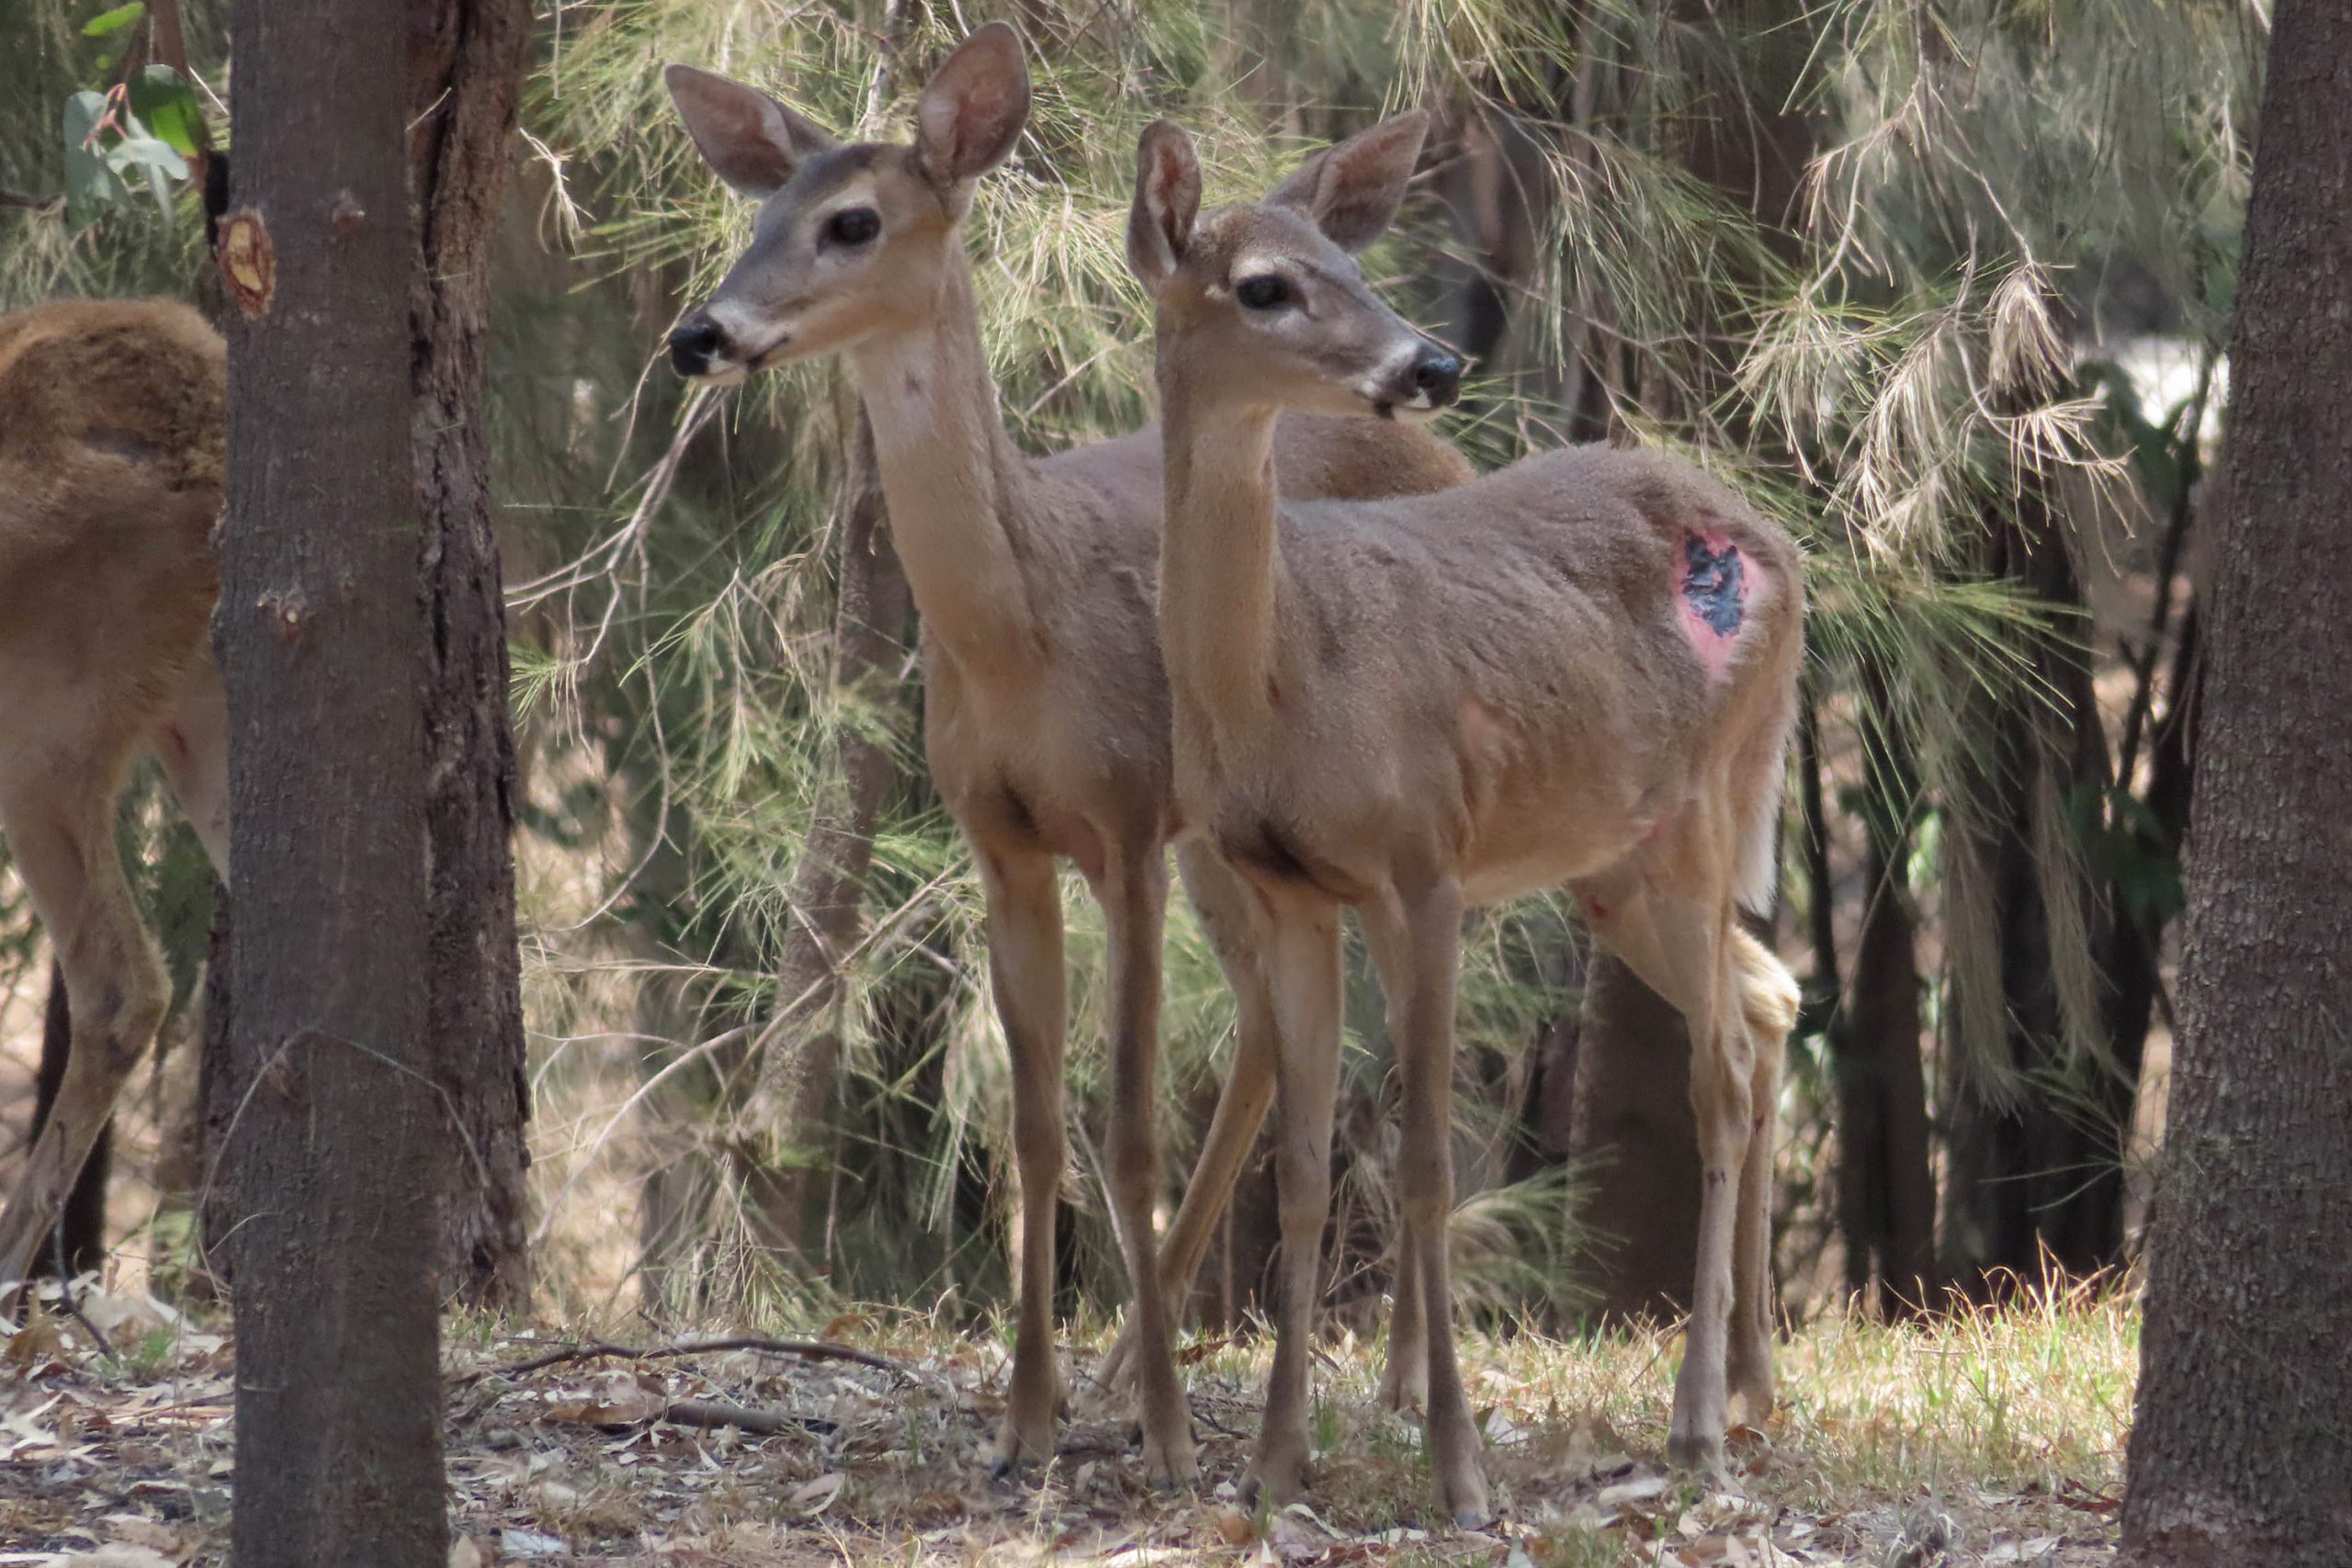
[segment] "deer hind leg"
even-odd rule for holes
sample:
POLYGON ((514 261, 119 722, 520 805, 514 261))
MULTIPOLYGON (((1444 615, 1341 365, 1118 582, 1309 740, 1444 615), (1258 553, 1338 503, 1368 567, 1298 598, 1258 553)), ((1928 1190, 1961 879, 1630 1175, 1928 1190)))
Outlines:
MULTIPOLYGON (((1391 1253, 1393 1309, 1385 1362, 1378 1395, 1382 1407, 1399 1412, 1429 1409, 1429 1346, 1417 1233, 1409 1207, 1400 1203, 1391 1253)), ((1408 1019, 1405 1003, 1413 985, 1410 940, 1400 910, 1383 904, 1367 904, 1358 909, 1366 942, 1380 978, 1386 1008, 1389 1038, 1398 1054, 1401 1071, 1408 1019)))
POLYGON ((224 886, 229 875, 228 710, 222 677, 209 648, 203 648, 186 676, 176 703, 157 729, 156 752, 180 810, 192 828, 224 886))
POLYGON ((1112 1197, 1129 1279, 1142 1444, 1147 1476, 1155 1486, 1192 1485, 1198 1473, 1186 1401, 1172 1364, 1152 1215, 1159 1168, 1156 1113, 1161 942, 1167 887, 1164 860, 1156 842, 1146 852, 1114 860, 1095 892, 1105 911, 1113 998, 1113 1094, 1105 1156, 1112 1197))
POLYGON ((1780 1067, 1787 1036, 1793 1025, 1798 999, 1796 983, 1775 955, 1745 931, 1733 928, 1732 951, 1745 1023, 1753 1054, 1751 1143, 1742 1169, 1736 1247, 1734 1314, 1728 1348, 1728 1389, 1747 1423, 1760 1422, 1773 1406, 1771 1260, 1772 1155, 1777 1142, 1780 1067))
POLYGON ((1053 861, 1041 853, 1000 854, 983 847, 978 854, 988 910, 987 931, 994 1000, 1007 1037, 1013 1085, 1014 1140, 1022 1203, 1021 1259, 1016 1342, 1010 1393, 1000 1430, 994 1468, 1001 1474, 1028 1461, 1051 1461, 1061 1396, 1052 1315, 1055 1278, 1055 1220, 1066 1158, 1063 1084, 1065 982, 1060 901, 1053 861))
POLYGON ((1728 1412, 1728 1340, 1734 1311, 1736 1243, 1754 1117, 1752 1052, 1731 951, 1734 920, 1730 885, 1730 834, 1702 823, 1685 828, 1645 877, 1610 887, 1579 886, 1595 933, 1647 984, 1684 1014, 1691 1044, 1691 1100, 1696 1121, 1702 1181, 1694 1286, 1669 1434, 1669 1457, 1676 1466, 1702 1473, 1720 1472, 1728 1412))
POLYGON ((0 801, 0 822, 66 976, 72 1043, 62 1085, 0 1223, 0 1299, 11 1298, 57 1222, 61 1209, 132 1070, 153 1040, 169 1001, 168 982, 142 922, 119 855, 113 831, 116 767, 52 790, 15 780, 0 801))
POLYGON ((1404 1015, 1398 1043, 1404 1124, 1398 1171, 1403 1214, 1425 1326, 1427 1375, 1426 1424, 1440 1508, 1464 1528, 1482 1528, 1490 1518, 1479 1435, 1460 1376, 1453 1332, 1447 1224, 1453 1203, 1451 1086, 1453 1063, 1453 1022, 1462 905, 1458 888, 1447 881, 1415 898, 1403 913, 1410 982, 1391 994, 1391 1007, 1404 1015))
MULTIPOLYGON (((1257 955, 1262 941, 1248 890, 1204 843, 1181 845, 1176 856, 1188 892, 1236 999, 1237 1040, 1233 1063, 1213 1114, 1212 1122, 1159 1258, 1159 1282, 1165 1315, 1171 1324, 1178 1320, 1249 1153, 1273 1100, 1276 1079, 1276 1029, 1272 991, 1257 955)), ((1095 1373, 1105 1386, 1123 1387, 1136 1371, 1139 1319, 1131 1313, 1120 1337, 1095 1373)))
POLYGON ((1318 895, 1284 888, 1269 899, 1269 955, 1279 1030, 1277 1160, 1282 1251, 1276 1343, 1260 1443, 1242 1492, 1245 1503, 1267 1502, 1278 1507, 1298 1498, 1305 1490, 1309 1459, 1310 1365, 1315 1316, 1321 1292, 1321 1241, 1329 1209, 1329 1156, 1340 1043, 1340 913, 1338 906, 1318 895))

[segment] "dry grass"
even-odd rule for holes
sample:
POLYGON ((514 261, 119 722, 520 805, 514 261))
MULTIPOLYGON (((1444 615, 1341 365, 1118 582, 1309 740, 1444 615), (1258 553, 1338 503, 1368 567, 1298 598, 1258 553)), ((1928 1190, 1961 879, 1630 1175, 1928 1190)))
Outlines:
MULTIPOLYGON (((1660 1467, 1676 1341, 1668 1334, 1615 1333, 1572 1345, 1529 1335, 1464 1340, 1464 1363, 1486 1429, 1500 1522, 1485 1533, 1433 1525, 1418 1427, 1376 1408, 1377 1347, 1341 1338, 1318 1368, 1317 1462, 1312 1506, 1252 1517, 1232 1503, 1257 1423, 1267 1356, 1263 1342, 1193 1344, 1188 1370, 1205 1475, 1201 1495, 1164 1498, 1143 1486, 1119 1404, 1077 1374, 1062 1455, 1041 1476, 992 1481, 982 1464, 1009 1359, 1001 1336, 951 1333, 911 1313, 876 1308, 821 1326, 903 1364, 906 1372, 736 1351, 636 1363, 584 1362, 507 1374, 560 1335, 458 1322, 447 1350, 453 1520, 475 1560, 680 1564, 1153 1562, 1292 1564, 1478 1562, 1524 1568, 1766 1563, 1895 1565, 2107 1562, 2137 1348, 2137 1319, 2124 1297, 2076 1290, 2030 1294, 2016 1305, 1896 1326, 1832 1316, 1802 1328, 1782 1347, 1783 1404, 1762 1427, 1735 1435, 1736 1478, 1714 1490, 1672 1479, 1660 1467), (786 1428, 769 1437, 684 1426, 662 1414, 696 1399, 757 1409, 786 1428)), ((170 1564, 224 1562, 231 1352, 215 1335, 139 1323, 131 1303, 121 1359, 93 1355, 72 1325, 41 1319, 7 1347, 8 1380, 0 1389, 0 1536, 13 1562, 64 1564, 107 1543, 144 1547, 170 1564)), ((1099 1338, 1072 1353, 1073 1371, 1091 1366, 1099 1338)))

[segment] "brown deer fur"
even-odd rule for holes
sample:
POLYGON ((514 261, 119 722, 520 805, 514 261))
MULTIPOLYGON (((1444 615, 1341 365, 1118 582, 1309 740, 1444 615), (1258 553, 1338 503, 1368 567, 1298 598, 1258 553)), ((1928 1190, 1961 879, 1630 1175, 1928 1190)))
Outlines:
MULTIPOLYGON (((922 618, 927 757, 938 789, 972 845, 985 886, 993 992, 1012 1052, 1023 1218, 1021 1299, 1014 1370, 998 1448, 1002 1464, 1051 1458, 1059 1391, 1052 1337, 1054 1207, 1066 1163, 1062 1074, 1065 980, 1057 860, 1075 862, 1104 911, 1110 948, 1114 1084, 1105 1160, 1136 1301, 1131 1317, 1148 1471, 1156 1482, 1189 1481, 1195 1469, 1189 1423, 1172 1367, 1151 1238, 1157 1168, 1154 1098, 1166 845, 1174 827, 1168 689, 1159 660, 1155 583, 1162 486, 1159 435, 1152 431, 1040 459, 1020 453, 1005 432, 980 342, 972 277, 958 228, 978 177, 1011 152, 1028 110, 1027 76, 1015 34, 1001 23, 978 29, 941 68, 922 94, 915 145, 842 144, 795 112, 751 89, 681 65, 669 68, 670 90, 696 143, 722 178, 764 204, 753 243, 707 304, 685 316, 671 341, 681 371, 723 382, 788 359, 840 351, 853 359, 872 425, 891 533, 922 618)), ((1213 854, 1197 846, 1182 867, 1237 991, 1241 1030, 1235 1071, 1187 1207, 1193 1262, 1272 1096, 1272 1002, 1249 952, 1238 886, 1213 854)), ((1431 491, 1471 477, 1461 456, 1434 436, 1352 417, 1288 421, 1273 445, 1285 493, 1361 497, 1431 491)))
POLYGON ((198 313, 175 302, 59 302, 0 316, 0 829, 64 970, 72 1024, 71 1052, 59 1098, 0 1220, 0 1295, 24 1279, 130 1073, 156 1034, 169 990, 118 853, 114 807, 126 771, 140 751, 153 749, 214 864, 225 876, 227 857, 226 709, 207 633, 219 580, 209 537, 224 504, 225 348, 198 313))
POLYGON ((1241 871, 1280 1018, 1282 1300, 1272 1384, 1251 1486, 1280 1504, 1306 1484, 1308 1341, 1328 1192, 1332 1098, 1340 1048, 1339 910, 1360 911, 1398 1030, 1404 1113, 1398 1337, 1426 1335, 1427 1415, 1442 1506, 1464 1521, 1484 1519, 1487 1495, 1452 1343, 1444 1238, 1452 1195, 1450 1091, 1460 916, 1465 907, 1566 884, 1580 896, 1595 933, 1688 1018, 1704 1172, 1698 1275, 1669 1445, 1679 1463, 1719 1464, 1730 1384, 1758 1414, 1771 1399, 1768 1325, 1770 1149, 1778 1059, 1797 997, 1786 970, 1736 924, 1738 900, 1768 897, 1781 764, 1802 654, 1803 561, 1789 536, 1689 464, 1660 455, 1589 448, 1547 453, 1439 494, 1343 503, 1290 501, 1274 483, 1273 431, 1285 411, 1411 412, 1450 400, 1458 367, 1366 290, 1351 255, 1387 225, 1419 152, 1425 119, 1408 114, 1322 152, 1265 201, 1198 217, 1199 171, 1184 133, 1162 121, 1143 138, 1128 255, 1154 299, 1167 464, 1159 630, 1172 693, 1180 831, 1214 842, 1241 871))

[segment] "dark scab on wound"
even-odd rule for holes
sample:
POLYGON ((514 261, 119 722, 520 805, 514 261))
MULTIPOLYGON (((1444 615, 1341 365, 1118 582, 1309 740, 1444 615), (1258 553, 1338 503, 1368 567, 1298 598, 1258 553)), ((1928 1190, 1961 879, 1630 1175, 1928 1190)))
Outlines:
POLYGON ((1726 542, 1720 553, 1711 550, 1705 539, 1695 534, 1686 536, 1686 573, 1682 586, 1683 595, 1696 615, 1717 635, 1728 637, 1737 632, 1743 618, 1743 561, 1736 546, 1726 542))

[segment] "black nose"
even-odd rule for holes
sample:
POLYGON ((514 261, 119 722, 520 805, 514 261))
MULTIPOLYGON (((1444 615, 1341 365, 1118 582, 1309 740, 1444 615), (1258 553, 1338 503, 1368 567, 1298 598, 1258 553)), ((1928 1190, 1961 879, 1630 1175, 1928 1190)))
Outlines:
POLYGON ((718 325, 704 311, 697 310, 683 320, 669 335, 668 343, 673 368, 681 375, 691 377, 706 373, 723 348, 724 335, 718 325))
POLYGON ((1426 398, 1430 406, 1440 408, 1452 404, 1458 400, 1463 365, 1459 357, 1448 352, 1434 350, 1421 357, 1413 367, 1412 380, 1415 389, 1426 398))

